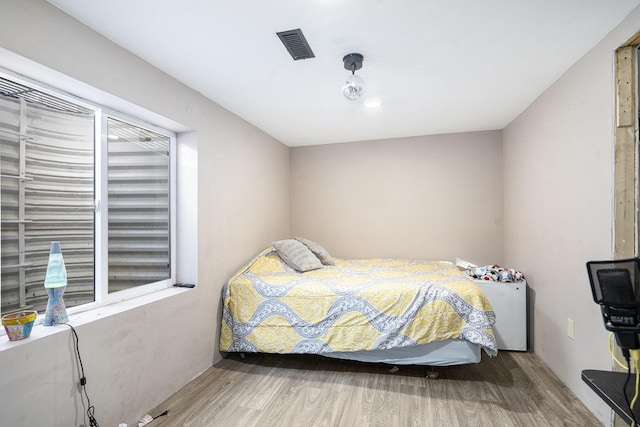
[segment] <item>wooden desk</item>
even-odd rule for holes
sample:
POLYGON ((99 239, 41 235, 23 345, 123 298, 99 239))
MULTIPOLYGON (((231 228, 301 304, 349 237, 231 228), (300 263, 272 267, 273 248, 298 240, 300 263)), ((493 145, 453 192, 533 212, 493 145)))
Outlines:
MULTIPOLYGON (((596 370, 583 370, 581 375, 584 382, 593 390, 626 422, 631 425, 632 419, 629 413, 629 409, 623 393, 623 387, 627 376, 627 372, 616 372, 596 370)), ((635 391, 635 375, 632 374, 626 389, 629 400, 632 401, 635 391)), ((635 405, 634 412, 636 419, 640 422, 640 398, 635 405)))

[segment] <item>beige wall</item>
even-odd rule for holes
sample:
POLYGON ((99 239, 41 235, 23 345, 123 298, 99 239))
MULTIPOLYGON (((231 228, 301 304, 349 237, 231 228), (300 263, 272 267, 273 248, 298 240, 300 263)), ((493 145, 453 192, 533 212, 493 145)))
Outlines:
POLYGON ((502 171, 501 132, 487 131, 307 147, 291 149, 291 233, 310 238, 325 246, 332 255, 343 258, 389 257, 453 260, 458 257, 482 264, 501 263, 503 242, 502 171))
POLYGON ((503 132, 505 212, 505 262, 520 267, 526 274, 533 299, 534 350, 545 362, 600 419, 608 424, 610 410, 581 380, 580 374, 583 369, 609 369, 611 365, 607 347, 607 334, 602 323, 598 306, 592 300, 585 264, 589 260, 612 258, 612 196, 613 102, 614 98, 613 51, 640 28, 640 9, 635 9, 617 28, 576 64, 512 123, 503 132), (567 317, 575 320, 575 341, 567 336, 567 317))
MULTIPOLYGON (((503 132, 480 132, 288 149, 274 139, 108 41, 41 0, 0 0, 0 46, 6 49, 183 124, 198 133, 198 289, 78 326, 91 397, 101 426, 136 419, 218 359, 219 297, 222 284, 243 262, 276 239, 299 234, 318 241, 339 257, 467 258, 480 264, 498 262, 524 270, 531 286, 535 351, 604 422, 608 419, 608 408, 579 380, 582 368, 608 369, 610 364, 597 306, 591 301, 584 264, 587 260, 611 257, 611 154, 613 103, 612 51, 639 28, 640 12, 638 8, 609 36, 577 64, 503 132), (173 320, 187 313, 199 313, 187 333, 173 320), (576 321, 576 341, 566 337, 567 316, 576 321)), ((81 425, 84 421, 71 370, 73 356, 70 335, 65 331, 12 348, 0 339, 0 415, 3 425, 81 425)))
MULTIPOLYGON (((198 288, 78 326, 82 355, 88 379, 89 391, 100 425, 111 426, 139 419, 149 410, 219 359, 217 339, 220 315, 220 291, 226 279, 245 262, 276 239, 289 234, 289 149, 251 125, 95 33, 42 0, 0 0, 0 47, 182 124, 179 130, 195 130, 197 136, 198 162, 198 248, 198 288), (182 319, 192 314, 187 331, 182 319)), ((0 339, 0 425, 76 426, 84 424, 80 395, 76 392, 70 334, 64 330, 42 338, 33 337, 18 347, 9 346, 5 337, 0 339)))

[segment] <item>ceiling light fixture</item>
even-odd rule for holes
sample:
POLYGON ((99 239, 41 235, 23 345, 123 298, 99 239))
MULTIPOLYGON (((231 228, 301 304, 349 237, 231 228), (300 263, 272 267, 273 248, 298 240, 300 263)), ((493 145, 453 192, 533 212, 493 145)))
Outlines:
POLYGON ((365 99, 364 104, 365 107, 369 109, 375 109, 380 107, 384 104, 383 103, 382 99, 378 97, 371 97, 373 98, 365 99))
POLYGON ((362 68, 363 59, 363 55, 356 53, 351 53, 343 57, 344 68, 351 71, 352 74, 347 78, 342 88, 342 92, 345 97, 350 100, 356 100, 361 96, 364 90, 364 81, 360 77, 355 75, 355 70, 362 68))

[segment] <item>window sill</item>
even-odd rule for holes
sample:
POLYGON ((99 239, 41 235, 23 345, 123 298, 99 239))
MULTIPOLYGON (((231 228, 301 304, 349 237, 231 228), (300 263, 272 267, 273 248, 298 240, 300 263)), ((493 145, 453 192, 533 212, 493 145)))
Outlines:
MULTIPOLYGON (((69 315, 69 325, 76 327, 101 319, 115 315, 133 309, 195 289, 187 288, 170 287, 152 293, 102 306, 89 310, 69 315)), ((0 333, 0 352, 25 345, 32 342, 70 329, 64 325, 46 326, 37 323, 33 328, 32 332, 28 338, 16 341, 9 341, 8 337, 4 334, 4 329, 0 333)), ((41 320, 40 315, 37 322, 41 320)))

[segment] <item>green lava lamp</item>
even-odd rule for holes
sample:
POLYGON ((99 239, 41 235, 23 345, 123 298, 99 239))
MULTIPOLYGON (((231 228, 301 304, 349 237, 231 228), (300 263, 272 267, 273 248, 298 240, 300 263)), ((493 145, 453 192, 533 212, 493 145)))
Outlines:
POLYGON ((68 318, 63 299, 63 295, 67 284, 67 275, 63 257, 61 251, 60 242, 54 240, 51 245, 48 263, 44 282, 44 286, 49 297, 43 323, 44 326, 50 326, 68 322, 68 318))

